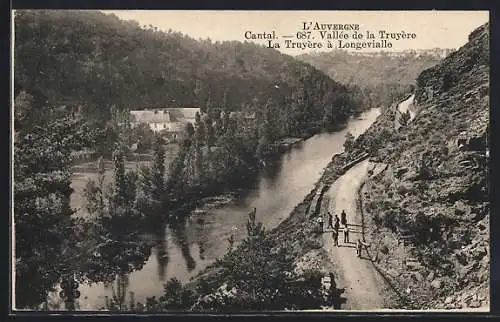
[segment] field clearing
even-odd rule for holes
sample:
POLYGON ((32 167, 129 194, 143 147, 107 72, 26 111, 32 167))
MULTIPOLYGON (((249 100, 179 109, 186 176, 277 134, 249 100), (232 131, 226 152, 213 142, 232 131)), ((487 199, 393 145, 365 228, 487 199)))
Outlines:
MULTIPOLYGON (((73 167, 73 170, 71 186, 74 190, 71 196, 70 206, 76 211, 76 216, 89 216, 85 209, 85 189, 89 180, 97 181, 98 172, 97 161, 93 161, 80 164, 73 167)), ((134 171, 142 165, 149 165, 152 159, 152 156, 142 155, 136 159, 138 160, 130 160, 125 161, 125 165, 126 171, 134 171)), ((170 144, 165 146, 166 153, 165 162, 165 166, 168 172, 169 165, 174 159, 178 152, 179 148, 178 144, 170 144)), ((104 181, 105 185, 112 182, 113 170, 113 164, 111 160, 105 160, 104 164, 105 166, 105 177, 104 181)))

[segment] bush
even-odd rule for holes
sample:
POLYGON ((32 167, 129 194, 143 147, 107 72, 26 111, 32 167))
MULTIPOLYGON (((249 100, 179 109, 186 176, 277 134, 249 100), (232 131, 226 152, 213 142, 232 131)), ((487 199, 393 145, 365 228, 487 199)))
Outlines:
POLYGON ((300 275, 295 272, 295 268, 291 244, 279 244, 265 232, 261 223, 255 223, 255 211, 250 213, 247 228, 248 237, 242 243, 239 248, 226 254, 219 262, 222 269, 216 280, 210 281, 212 290, 210 294, 202 296, 195 306, 195 310, 272 310, 295 309, 316 308, 327 302, 331 305, 341 303, 340 296, 342 292, 334 287, 329 298, 324 298, 321 292, 321 271, 307 271, 300 275), (224 288, 216 287, 223 284, 224 288))

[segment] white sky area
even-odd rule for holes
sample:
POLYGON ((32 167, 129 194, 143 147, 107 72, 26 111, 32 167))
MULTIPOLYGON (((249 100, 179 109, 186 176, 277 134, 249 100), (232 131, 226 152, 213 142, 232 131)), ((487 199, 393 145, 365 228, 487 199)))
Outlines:
MULTIPOLYGON (((105 13, 112 13, 125 20, 135 20, 141 25, 152 25, 165 32, 170 29, 188 35, 196 39, 229 40, 245 41, 245 32, 262 33, 275 31, 283 53, 293 55, 315 51, 331 51, 333 48, 326 48, 326 40, 320 40, 319 31, 311 31, 316 41, 321 41, 324 45, 322 49, 286 49, 283 36, 294 35, 294 40, 297 32, 302 30, 303 21, 323 24, 359 24, 359 31, 365 35, 363 41, 367 41, 366 37, 366 31, 371 31, 378 37, 378 31, 416 33, 416 39, 391 40, 392 48, 384 48, 383 51, 399 51, 409 49, 458 48, 466 43, 469 33, 476 28, 489 20, 489 11, 437 11, 433 10, 425 11, 232 11, 158 10, 124 10, 112 11, 104 10, 105 13)), ((266 44, 267 40, 254 40, 260 44, 266 44)), ((357 52, 374 51, 366 48, 357 52)), ((333 40, 334 46, 338 44, 338 40, 333 40)))

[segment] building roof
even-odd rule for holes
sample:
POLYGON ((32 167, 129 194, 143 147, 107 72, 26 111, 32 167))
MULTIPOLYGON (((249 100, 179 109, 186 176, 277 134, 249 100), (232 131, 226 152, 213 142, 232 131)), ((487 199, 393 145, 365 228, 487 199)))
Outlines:
POLYGON ((190 107, 192 108, 168 108, 167 110, 171 112, 171 113, 175 113, 177 115, 181 114, 185 119, 195 119, 196 113, 200 113, 201 115, 201 111, 200 108, 190 107))
POLYGON ((185 129, 186 125, 186 123, 184 122, 172 122, 170 127, 169 131, 176 132, 181 132, 185 129))
POLYGON ((130 112, 133 117, 133 121, 141 123, 166 123, 171 121, 170 113, 167 112, 162 110, 156 109, 154 110, 140 110, 130 111, 130 112))
POLYGON ((182 122, 191 121, 195 119, 196 112, 200 112, 200 108, 155 108, 153 109, 137 110, 133 110, 129 112, 134 116, 136 122, 143 123, 159 123, 182 122))
POLYGON ((230 112, 229 117, 232 118, 238 118, 251 119, 255 119, 256 117, 255 113, 244 112, 238 111, 233 111, 235 112, 230 112))

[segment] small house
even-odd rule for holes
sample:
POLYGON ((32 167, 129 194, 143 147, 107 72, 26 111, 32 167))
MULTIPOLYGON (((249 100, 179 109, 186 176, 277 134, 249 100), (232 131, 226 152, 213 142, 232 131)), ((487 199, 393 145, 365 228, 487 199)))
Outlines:
POLYGON ((168 111, 161 109, 154 109, 150 110, 134 110, 130 111, 132 117, 131 120, 131 124, 133 127, 139 124, 148 124, 152 131, 157 132, 169 129, 172 123, 170 114, 168 111))
POLYGON ((130 111, 132 127, 141 124, 145 124, 149 125, 150 129, 156 133, 163 133, 171 139, 175 140, 182 134, 185 129, 187 124, 190 123, 194 125, 196 114, 200 112, 200 108, 158 108, 139 110, 134 110, 130 111))

